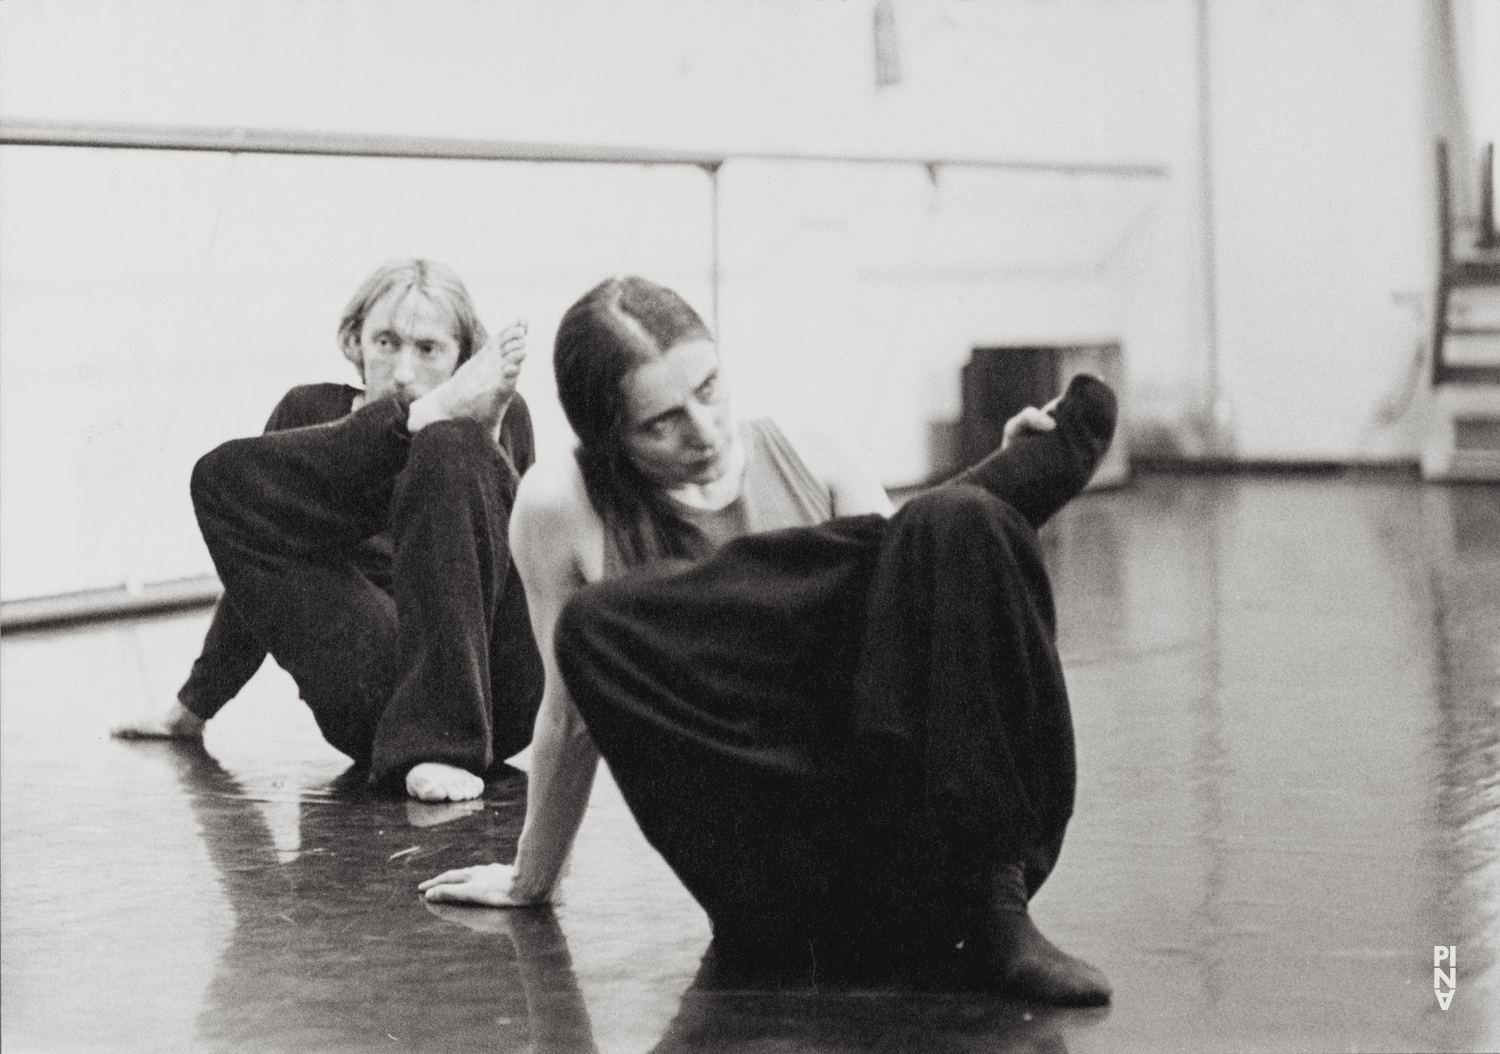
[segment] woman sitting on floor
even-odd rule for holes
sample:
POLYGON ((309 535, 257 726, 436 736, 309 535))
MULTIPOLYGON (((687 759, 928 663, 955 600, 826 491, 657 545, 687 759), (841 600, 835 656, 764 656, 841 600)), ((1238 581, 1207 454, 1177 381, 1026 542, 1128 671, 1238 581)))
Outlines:
POLYGON ((1003 451, 894 512, 873 475, 818 444, 791 440, 770 420, 735 422, 710 332, 677 294, 636 277, 603 282, 567 311, 556 335, 558 396, 580 443, 572 462, 534 469, 523 481, 512 518, 513 546, 547 672, 534 739, 527 814, 515 864, 456 869, 421 884, 429 899, 518 907, 549 902, 581 821, 601 751, 643 832, 710 916, 719 954, 751 962, 878 963, 956 948, 982 984, 1055 1004, 1106 1003, 1111 989, 1099 970, 1056 949, 1031 924, 1026 903, 1055 864, 1073 802, 1075 770, 1071 721, 1055 639, 1053 603, 1034 530, 1088 482, 1114 431, 1115 398, 1100 381, 1078 378, 1048 414, 1029 409, 1007 425, 1003 451))

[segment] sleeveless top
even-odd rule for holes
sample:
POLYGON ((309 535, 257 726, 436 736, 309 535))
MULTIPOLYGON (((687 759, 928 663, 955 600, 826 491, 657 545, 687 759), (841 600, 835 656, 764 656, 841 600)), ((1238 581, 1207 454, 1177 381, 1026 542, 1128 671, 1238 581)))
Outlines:
MULTIPOLYGON (((833 496, 827 485, 816 477, 779 427, 767 417, 741 423, 740 432, 745 449, 746 463, 740 496, 720 510, 703 510, 669 498, 676 514, 702 532, 713 550, 742 535, 794 527, 812 526, 826 522, 833 517, 833 496)), ((611 534, 605 533, 603 579, 610 580, 627 570, 611 534)))

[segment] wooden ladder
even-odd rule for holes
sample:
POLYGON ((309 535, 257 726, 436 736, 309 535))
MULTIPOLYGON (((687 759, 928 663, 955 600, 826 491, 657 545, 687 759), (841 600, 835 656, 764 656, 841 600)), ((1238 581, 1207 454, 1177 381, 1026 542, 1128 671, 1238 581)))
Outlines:
POLYGON ((1447 143, 1437 142, 1439 261, 1434 305, 1431 380, 1433 396, 1421 461, 1424 479, 1500 480, 1500 243, 1495 226, 1493 183, 1493 144, 1486 145, 1481 170, 1479 215, 1472 220, 1459 220, 1453 216, 1447 143), (1454 354, 1454 345, 1481 348, 1481 362, 1454 354), (1481 318, 1471 322, 1476 307, 1481 318))

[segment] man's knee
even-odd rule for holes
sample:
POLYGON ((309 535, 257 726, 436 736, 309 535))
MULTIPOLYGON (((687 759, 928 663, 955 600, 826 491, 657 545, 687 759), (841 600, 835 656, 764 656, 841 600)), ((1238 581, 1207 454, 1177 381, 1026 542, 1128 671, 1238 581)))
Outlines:
POLYGON ((417 486, 425 490, 470 485, 477 480, 496 478, 515 482, 515 472, 488 431, 471 419, 435 421, 413 435, 402 478, 407 487, 417 486))
POLYGON ((439 458, 486 453, 494 446, 493 437, 480 423, 469 419, 448 419, 430 423, 412 436, 408 464, 412 459, 439 458))
POLYGON ((192 503, 201 523, 206 515, 212 517, 225 508, 228 496, 236 492, 238 482, 243 474, 243 460, 239 449, 250 440, 236 439, 223 443, 198 459, 191 472, 189 486, 192 503))

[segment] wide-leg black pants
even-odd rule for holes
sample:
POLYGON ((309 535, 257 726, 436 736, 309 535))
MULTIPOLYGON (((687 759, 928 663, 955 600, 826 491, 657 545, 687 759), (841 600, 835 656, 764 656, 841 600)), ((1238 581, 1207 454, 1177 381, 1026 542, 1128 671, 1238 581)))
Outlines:
POLYGON ((445 762, 480 774, 529 743, 544 677, 519 577, 510 558, 507 531, 519 476, 486 430, 472 421, 440 421, 411 436, 405 429, 406 407, 386 398, 334 422, 226 442, 199 461, 190 484, 199 524, 230 603, 277 662, 291 674, 329 744, 369 767, 372 784, 393 784, 420 761, 445 762), (390 592, 363 574, 350 552, 363 540, 388 529, 395 544, 390 592))
POLYGON ((710 916, 716 936, 756 947, 877 947, 918 934, 952 945, 964 935, 949 892, 1003 861, 1021 861, 1033 892, 1054 866, 1074 802, 1075 755, 1068 701, 1056 646, 1053 599, 1034 529, 1014 507, 978 485, 940 487, 909 502, 890 519, 871 515, 737 539, 700 564, 647 572, 582 590, 564 609, 557 635, 558 658, 566 683, 642 830, 710 916))

